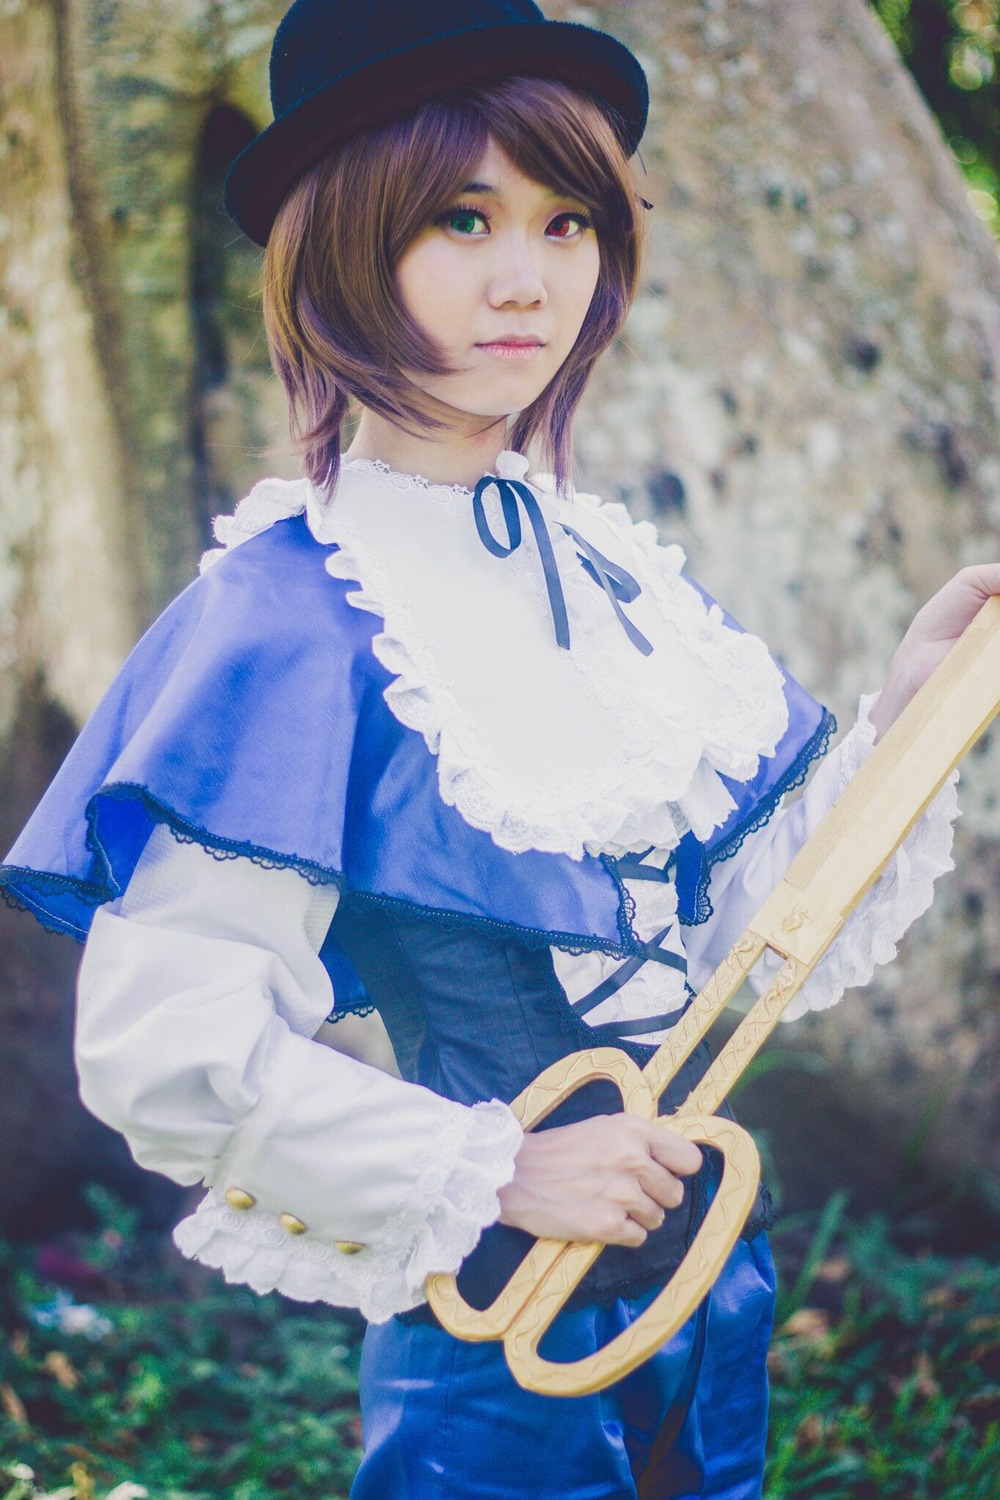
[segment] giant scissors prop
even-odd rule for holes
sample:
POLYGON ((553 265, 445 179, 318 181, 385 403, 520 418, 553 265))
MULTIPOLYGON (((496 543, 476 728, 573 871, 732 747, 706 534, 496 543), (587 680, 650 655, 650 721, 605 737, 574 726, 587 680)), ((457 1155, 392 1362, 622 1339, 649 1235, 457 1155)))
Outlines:
POLYGON ((722 1177, 703 1223, 674 1276, 636 1322, 600 1350, 573 1362, 552 1362, 538 1353, 542 1337, 605 1246, 538 1239, 490 1307, 477 1311, 462 1299, 454 1275, 432 1275, 426 1285, 429 1301, 441 1324, 455 1336, 470 1341, 501 1340, 514 1379, 528 1390, 562 1397, 599 1391, 632 1371, 678 1330, 700 1304, 720 1272, 754 1204, 760 1177, 759 1153, 746 1130, 714 1114, 851 913, 954 768, 1000 709, 1000 597, 993 597, 983 608, 901 715, 792 862, 784 877, 643 1070, 618 1048, 600 1047, 575 1053, 548 1067, 510 1105, 524 1127, 530 1130, 585 1083, 601 1078, 618 1084, 625 1110, 654 1120, 662 1091, 709 1030, 762 954, 769 948, 784 964, 675 1114, 662 1118, 668 1129, 722 1154, 722 1177))

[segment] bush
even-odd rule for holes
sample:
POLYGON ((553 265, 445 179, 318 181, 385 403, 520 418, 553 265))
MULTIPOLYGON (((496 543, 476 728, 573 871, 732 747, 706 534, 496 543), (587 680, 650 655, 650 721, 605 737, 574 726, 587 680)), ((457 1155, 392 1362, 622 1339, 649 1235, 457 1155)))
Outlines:
POLYGON ((260 1500, 277 1495, 334 1500, 346 1494, 357 1463, 360 1439, 356 1400, 361 1321, 328 1307, 298 1304, 223 1284, 217 1275, 184 1265, 170 1243, 125 1235, 108 1225, 85 1246, 57 1251, 58 1268, 86 1303, 39 1280, 36 1255, 9 1247, 0 1248, 0 1291, 8 1337, 0 1354, 0 1495, 5 1500, 25 1500, 38 1493, 25 1471, 32 1470, 38 1486, 71 1486, 66 1499, 90 1500, 127 1481, 143 1486, 152 1500, 260 1500))
MULTIPOLYGON (((215 1274, 183 1263, 168 1241, 138 1233, 131 1212, 95 1193, 103 1224, 95 1234, 33 1249, 0 1245, 0 1308, 6 1335, 0 1354, 0 1500, 272 1500, 344 1500, 360 1455, 356 1392, 361 1320, 325 1306, 306 1306, 224 1285, 215 1274)), ((773 1238, 784 1288, 770 1361, 773 1397, 766 1500, 1000 1500, 1000 1270, 986 1261, 901 1252, 879 1218, 851 1226, 838 1197, 815 1223, 785 1220, 773 1238)))
MULTIPOLYGON (((766 1500, 814 1497, 849 1500, 1000 1500, 1000 1269, 984 1261, 903 1254, 893 1245, 885 1220, 873 1217, 862 1225, 840 1225, 836 1254, 805 1258, 796 1297, 779 1304, 779 1325, 768 1360, 772 1379, 772 1411, 766 1500)), ((779 1265, 783 1257, 780 1224, 775 1238, 779 1265)))

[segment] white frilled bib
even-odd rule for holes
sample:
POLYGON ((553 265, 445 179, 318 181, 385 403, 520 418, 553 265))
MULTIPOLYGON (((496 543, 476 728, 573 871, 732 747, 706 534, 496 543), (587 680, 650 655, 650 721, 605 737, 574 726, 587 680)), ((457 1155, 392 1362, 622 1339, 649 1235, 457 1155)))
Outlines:
MULTIPOLYGON (((659 547, 653 526, 633 523, 625 508, 582 495, 562 500, 547 478, 530 483, 548 526, 567 607, 572 649, 557 645, 537 542, 526 521, 520 547, 507 559, 491 555, 477 533, 469 489, 427 483, 370 461, 347 461, 331 504, 310 490, 306 519, 317 541, 339 545, 326 564, 333 576, 359 583, 349 601, 382 617, 385 630, 374 639, 374 654, 396 679, 385 695, 395 717, 422 734, 436 756, 441 798, 506 849, 617 855, 651 845, 670 849, 689 828, 704 838, 734 806, 717 772, 745 780, 755 773, 760 755, 772 754, 788 722, 781 677, 761 640, 729 628, 680 574, 685 560, 678 546, 659 547), (641 585, 641 595, 623 610, 654 647, 647 657, 632 645, 602 587, 584 570, 578 546, 561 525, 571 525, 611 562, 625 567, 641 585)), ((500 477, 524 481, 528 461, 505 452, 496 463, 500 477)), ((506 537, 495 486, 484 495, 492 535, 506 537)))
MULTIPOLYGON (((547 475, 530 480, 551 539, 568 613, 571 650, 558 646, 536 538, 525 520, 521 545, 509 558, 492 556, 477 535, 471 491, 391 471, 378 462, 345 461, 334 497, 326 503, 308 481, 264 480, 216 530, 219 541, 231 547, 282 518, 303 512, 317 542, 338 545, 326 563, 331 575, 357 584, 348 601, 385 622, 372 647, 393 678, 385 697, 396 719, 421 733, 436 758, 441 799, 505 849, 616 856, 650 846, 669 851, 690 828, 702 840, 725 819, 734 804, 718 773, 742 780, 754 776, 760 756, 772 754, 788 723, 781 677, 761 639, 731 628, 682 575, 685 558, 679 546, 659 546, 653 525, 633 522, 626 509, 580 494, 562 499, 547 475), (583 566, 579 549, 563 522, 636 579, 642 593, 622 609, 654 648, 645 656, 631 643, 605 592, 583 566)), ((527 460, 509 451, 497 459, 498 476, 525 482, 527 460)), ((483 497, 493 536, 506 537, 497 489, 483 497)))

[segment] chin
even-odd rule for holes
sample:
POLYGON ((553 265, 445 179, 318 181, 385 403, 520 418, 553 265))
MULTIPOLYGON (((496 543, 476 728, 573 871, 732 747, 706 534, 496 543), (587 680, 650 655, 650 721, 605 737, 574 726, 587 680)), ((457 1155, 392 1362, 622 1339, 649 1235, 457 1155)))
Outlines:
POLYGON ((511 382, 501 391, 495 388, 478 399, 474 396, 470 398, 467 392, 463 392, 464 399, 449 402, 447 397, 442 393, 437 398, 468 417, 477 417, 490 421, 499 421, 512 416, 523 410, 539 397, 549 383, 550 378, 542 382, 534 381, 529 386, 522 382, 511 382))

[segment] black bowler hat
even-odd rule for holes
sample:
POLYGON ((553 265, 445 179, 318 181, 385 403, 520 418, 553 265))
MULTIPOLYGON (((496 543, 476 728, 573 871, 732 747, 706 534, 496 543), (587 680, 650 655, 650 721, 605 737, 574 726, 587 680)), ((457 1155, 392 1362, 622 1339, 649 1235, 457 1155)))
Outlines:
POLYGON ((610 114, 629 156, 636 150, 648 116, 648 91, 644 72, 633 54, 610 35, 582 25, 549 21, 531 0, 295 0, 278 27, 271 53, 270 76, 274 120, 234 161, 226 179, 224 201, 228 212, 250 238, 264 245, 282 200, 298 178, 335 145, 449 91, 513 74, 558 80, 589 92, 610 114))

